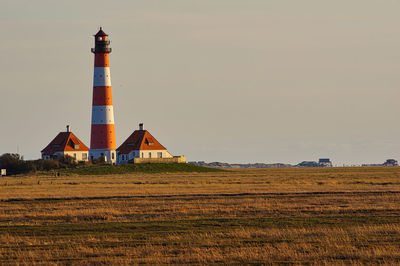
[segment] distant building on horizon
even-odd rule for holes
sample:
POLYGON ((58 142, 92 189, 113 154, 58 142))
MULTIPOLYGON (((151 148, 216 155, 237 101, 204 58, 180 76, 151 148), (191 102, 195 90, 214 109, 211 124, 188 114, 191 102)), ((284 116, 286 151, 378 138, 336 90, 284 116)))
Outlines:
POLYGON ((296 166, 301 167, 319 167, 319 166, 318 162, 314 161, 304 161, 300 163, 296 166))
POLYGON ((67 132, 61 132, 41 151, 41 155, 42 159, 58 159, 64 156, 69 156, 75 159, 76 162, 82 161, 86 162, 88 159, 89 148, 77 137, 70 131, 70 127, 71 126, 67 125, 67 132))
POLYGON ((299 167, 333 167, 333 165, 330 159, 328 158, 320 158, 318 162, 314 161, 304 161, 296 165, 299 167))
POLYGON ((320 167, 332 167, 333 165, 329 158, 320 158, 318 163, 320 167))
POLYGON ((387 159, 385 163, 383 163, 383 166, 397 166, 399 165, 397 160, 393 159, 387 159))
POLYGON ((362 164, 363 167, 367 167, 382 166, 399 166, 398 161, 394 159, 388 159, 382 164, 362 164))

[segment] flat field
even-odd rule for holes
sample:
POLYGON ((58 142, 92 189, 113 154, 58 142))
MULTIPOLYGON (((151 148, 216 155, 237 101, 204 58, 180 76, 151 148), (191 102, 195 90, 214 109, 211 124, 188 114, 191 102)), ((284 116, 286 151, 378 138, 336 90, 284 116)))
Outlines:
POLYGON ((77 175, 54 177, 45 175, 9 177, 0 179, 0 264, 143 264, 317 264, 385 264, 389 265, 400 264, 400 167, 377 167, 373 168, 329 168, 245 170, 197 173, 137 173, 105 176, 77 175))

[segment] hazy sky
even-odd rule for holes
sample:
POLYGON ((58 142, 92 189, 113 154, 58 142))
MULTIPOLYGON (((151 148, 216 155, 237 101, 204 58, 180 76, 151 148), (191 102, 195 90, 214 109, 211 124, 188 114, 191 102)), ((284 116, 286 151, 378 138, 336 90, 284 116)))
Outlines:
POLYGON ((388 158, 400 159, 400 125, 399 120, 400 72, 400 0, 301 0, 212 0, 106 1, 0 0, 0 55, 0 78, 2 85, 0 92, 0 153, 19 151, 26 159, 40 158, 40 152, 68 123, 79 138, 89 147, 93 69, 93 36, 101 25, 110 36, 113 50, 110 58, 117 142, 119 146, 137 127, 139 121, 165 146, 175 155, 185 154, 189 160, 236 162, 275 162, 296 163, 328 156, 336 164, 352 164, 382 162, 388 158))

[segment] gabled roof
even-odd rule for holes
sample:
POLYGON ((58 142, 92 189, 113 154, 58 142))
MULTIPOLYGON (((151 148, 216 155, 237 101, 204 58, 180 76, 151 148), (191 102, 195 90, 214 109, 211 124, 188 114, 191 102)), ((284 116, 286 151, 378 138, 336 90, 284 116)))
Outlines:
POLYGON ((98 36, 108 36, 102 29, 102 28, 101 26, 98 32, 97 32, 95 36, 97 37, 98 36))
POLYGON ((125 141, 125 142, 118 147, 117 152, 120 154, 129 154, 131 151, 136 150, 166 150, 166 148, 159 143, 147 130, 135 130, 125 141))
POLYGON ((89 151, 88 147, 84 144, 71 132, 60 132, 41 152, 45 155, 52 155, 57 152, 70 151, 89 151))

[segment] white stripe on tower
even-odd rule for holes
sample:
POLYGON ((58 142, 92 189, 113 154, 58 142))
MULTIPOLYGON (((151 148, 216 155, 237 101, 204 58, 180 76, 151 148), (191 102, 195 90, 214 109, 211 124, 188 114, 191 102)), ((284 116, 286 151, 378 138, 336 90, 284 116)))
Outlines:
POLYGON ((94 69, 94 73, 93 86, 111 86, 110 69, 109 67, 95 67, 94 69))
POLYGON ((112 105, 106 105, 104 106, 92 106, 92 124, 114 124, 114 120, 113 107, 112 105))

